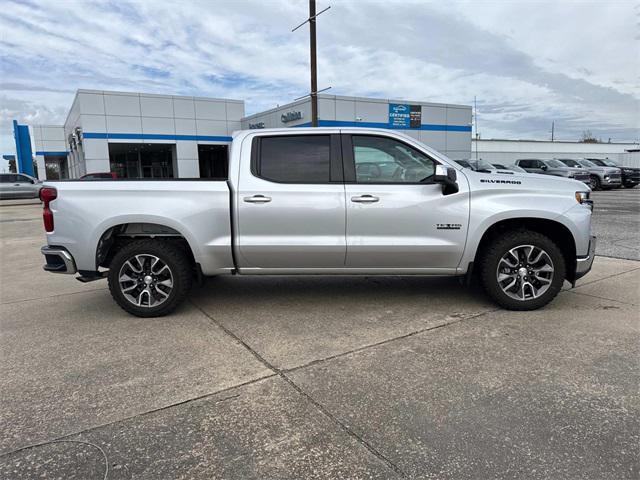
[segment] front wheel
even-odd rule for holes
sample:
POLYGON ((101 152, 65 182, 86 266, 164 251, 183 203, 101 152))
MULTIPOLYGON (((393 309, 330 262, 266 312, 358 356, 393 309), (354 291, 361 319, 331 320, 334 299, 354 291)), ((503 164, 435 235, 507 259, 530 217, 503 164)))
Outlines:
POLYGON ((192 284, 192 273, 191 264, 185 252, 177 246, 162 240, 147 239, 130 242, 117 252, 111 262, 108 277, 109 288, 112 296, 119 306, 129 313, 139 317, 157 317, 169 314, 186 298, 192 284))
POLYGON ((565 279, 566 269, 564 257, 561 250, 551 239, 537 232, 526 230, 519 230, 506 233, 494 241, 480 259, 480 274, 482 285, 489 296, 499 305, 510 310, 534 310, 546 305, 559 293, 565 279))
POLYGON ((590 188, 594 191, 601 190, 601 183, 599 177, 596 175, 591 175, 590 178, 590 185, 589 183, 590 188))

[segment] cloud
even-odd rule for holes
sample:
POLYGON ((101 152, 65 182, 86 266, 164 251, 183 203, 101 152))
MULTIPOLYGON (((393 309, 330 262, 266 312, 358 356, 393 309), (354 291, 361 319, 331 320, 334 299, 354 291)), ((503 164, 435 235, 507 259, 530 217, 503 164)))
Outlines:
MULTIPOLYGON (((470 104, 478 98, 480 131, 483 137, 547 139, 551 122, 555 120, 558 139, 577 139, 585 128, 614 142, 640 138, 640 70, 637 22, 640 10, 634 2, 430 2, 407 0, 395 2, 345 0, 331 3, 332 8, 318 19, 319 87, 333 87, 330 93, 470 104)), ((291 34, 291 28, 306 18, 307 1, 299 0, 192 1, 188 2, 136 1, 104 1, 92 2, 43 0, 36 2, 8 0, 0 12, 1 52, 0 137, 2 154, 14 151, 10 121, 14 118, 27 123, 63 123, 76 89, 81 88, 222 97, 246 100, 247 114, 288 102, 308 92, 308 31, 305 27, 291 34)), ((328 0, 320 0, 318 10, 330 5, 328 0)))

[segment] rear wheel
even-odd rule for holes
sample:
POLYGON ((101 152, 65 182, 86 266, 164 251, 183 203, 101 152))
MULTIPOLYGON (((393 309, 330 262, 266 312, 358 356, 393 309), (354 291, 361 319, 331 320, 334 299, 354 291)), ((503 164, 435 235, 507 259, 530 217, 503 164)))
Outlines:
POLYGON ((186 297, 192 284, 192 273, 190 261, 184 251, 166 241, 147 239, 129 243, 116 253, 110 264, 108 279, 111 295, 121 308, 135 316, 144 317, 156 317, 170 314, 186 297))
POLYGON ((590 178, 590 187, 593 191, 600 190, 601 190, 601 183, 599 177, 596 175, 591 175, 590 178))
POLYGON ((564 257, 559 247, 547 237, 537 232, 526 230, 510 231, 494 241, 480 259, 480 273, 482 285, 489 296, 502 307, 511 310, 534 310, 547 304, 559 293, 565 278, 566 270, 564 257))

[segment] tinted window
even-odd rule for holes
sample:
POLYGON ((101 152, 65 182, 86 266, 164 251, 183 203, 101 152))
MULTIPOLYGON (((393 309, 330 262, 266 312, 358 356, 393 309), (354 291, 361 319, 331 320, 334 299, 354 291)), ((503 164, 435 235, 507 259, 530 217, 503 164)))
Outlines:
POLYGON ((530 160, 519 160, 517 164, 523 168, 532 168, 532 161, 530 160))
POLYGON ((330 135, 295 135, 292 136, 262 137, 260 143, 260 156, 257 168, 259 177, 278 182, 303 183, 328 183, 330 179, 330 162, 331 140, 330 135))
POLYGON ((548 160, 547 163, 550 166, 554 168, 564 168, 567 166, 561 162, 557 160, 548 160))
POLYGON ((435 172, 435 162, 420 152, 396 140, 382 137, 353 135, 352 139, 357 183, 417 183, 429 179, 435 172))
POLYGON ((577 161, 569 159, 560 159, 561 162, 568 166, 573 167, 580 167, 580 165, 577 161))
POLYGON ((10 182, 9 175, 7 174, 0 174, 0 183, 8 183, 10 182))

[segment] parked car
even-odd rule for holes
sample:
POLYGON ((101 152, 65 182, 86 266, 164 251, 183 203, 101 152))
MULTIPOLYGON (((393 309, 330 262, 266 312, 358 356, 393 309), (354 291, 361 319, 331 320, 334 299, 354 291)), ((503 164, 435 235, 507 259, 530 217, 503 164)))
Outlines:
POLYGON ((524 169, 514 164, 510 164, 508 165, 492 163, 492 164, 496 169, 505 170, 509 170, 515 172, 522 173, 526 173, 528 172, 524 169))
POLYGON ((464 168, 473 169, 473 168, 470 162, 466 160, 455 160, 455 162, 464 168))
POLYGON ((620 169, 621 173, 621 177, 622 185, 627 188, 633 188, 640 183, 640 168, 636 168, 623 166, 620 166, 613 161, 606 159, 600 159, 588 158, 588 160, 600 167, 614 167, 620 169))
POLYGON ((80 177, 80 180, 96 180, 100 179, 104 180, 105 179, 117 179, 117 174, 114 172, 100 172, 96 173, 89 173, 84 175, 80 177))
POLYGON ((620 186, 622 182, 620 169, 611 167, 601 167, 585 159, 575 160, 574 159, 557 159, 565 164, 565 165, 583 169, 590 174, 589 184, 592 190, 596 190, 616 188, 620 186))
POLYGON ((588 184, 591 176, 581 168, 570 167, 557 160, 527 159, 517 159, 515 164, 530 173, 534 173, 558 176, 574 179, 582 182, 588 184))
POLYGON ((476 270, 488 296, 504 308, 525 311, 542 307, 556 296, 566 279, 573 284, 591 269, 596 240, 590 234, 592 208, 588 189, 583 183, 562 178, 517 174, 507 176, 468 170, 409 136, 390 130, 359 128, 302 128, 237 131, 232 140, 228 180, 135 181, 47 182, 41 193, 47 245, 42 248, 48 272, 78 274, 83 282, 107 278, 112 297, 127 312, 144 318, 168 314, 186 297, 194 278, 227 274, 253 275, 270 274, 352 274, 465 276, 468 282, 476 270))
POLYGON ((25 174, 4 174, 0 174, 0 199, 23 198, 38 198, 39 191, 42 186, 38 179, 25 174))

